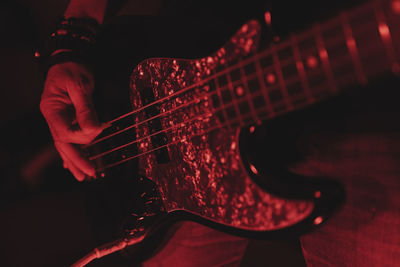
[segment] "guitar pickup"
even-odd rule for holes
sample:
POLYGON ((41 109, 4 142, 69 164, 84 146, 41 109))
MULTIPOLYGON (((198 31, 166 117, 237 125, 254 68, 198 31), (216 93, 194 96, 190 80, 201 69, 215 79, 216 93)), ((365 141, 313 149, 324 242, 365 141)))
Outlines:
POLYGON ((170 162, 170 159, 166 145, 167 145, 167 137, 162 127, 161 121, 159 117, 153 119, 151 118, 160 114, 160 104, 152 104, 155 100, 153 91, 151 87, 146 87, 140 91, 141 99, 143 106, 150 104, 150 106, 145 109, 146 118, 149 119, 148 124, 149 134, 153 135, 150 138, 153 149, 160 147, 163 147, 154 151, 156 158, 158 164, 164 164, 170 162))

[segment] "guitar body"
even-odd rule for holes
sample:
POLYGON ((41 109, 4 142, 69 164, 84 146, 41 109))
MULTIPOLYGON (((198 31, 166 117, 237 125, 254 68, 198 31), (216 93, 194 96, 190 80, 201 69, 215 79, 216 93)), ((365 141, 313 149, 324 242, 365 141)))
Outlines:
MULTIPOLYGON (((131 75, 131 100, 134 110, 140 110, 135 115, 137 144, 139 154, 144 154, 139 159, 139 169, 142 175, 154 183, 162 202, 160 209, 175 221, 185 219, 193 220, 230 233, 245 236, 255 236, 301 225, 309 228, 319 224, 314 222, 315 218, 324 214, 323 220, 341 201, 343 196, 342 191, 334 200, 335 204, 327 206, 327 210, 321 211, 321 203, 317 202, 323 189, 310 186, 313 191, 311 195, 295 200, 296 193, 281 192, 285 197, 280 196, 277 186, 271 186, 272 194, 260 179, 270 179, 262 173, 262 169, 245 160, 245 144, 241 143, 241 131, 249 132, 249 128, 242 128, 236 124, 223 124, 227 118, 221 112, 217 112, 216 99, 204 95, 215 89, 210 83, 202 82, 219 68, 251 54, 256 51, 260 32, 260 25, 255 21, 249 21, 237 33, 225 46, 209 57, 193 60, 159 59, 148 59, 139 64, 131 75), (144 106, 161 101, 149 111, 144 106), (183 93, 179 92, 191 86, 196 88, 183 93), (158 117, 146 123, 139 123, 154 116, 158 117), (171 101, 160 100, 171 95, 171 101), (152 153, 147 153, 158 147, 164 147, 152 153), (203 116, 192 116, 195 114, 207 114, 203 116), (215 127, 213 131, 203 131, 215 127), (165 112, 161 117, 156 115, 165 112)), ((282 183, 289 182, 282 177, 282 183)), ((301 190, 300 186, 291 191, 301 190)), ((307 184, 305 179, 302 184, 307 184)))

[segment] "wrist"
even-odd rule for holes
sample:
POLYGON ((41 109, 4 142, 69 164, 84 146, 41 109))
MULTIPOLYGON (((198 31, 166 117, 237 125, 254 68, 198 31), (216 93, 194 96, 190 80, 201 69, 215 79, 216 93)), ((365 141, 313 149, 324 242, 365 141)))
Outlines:
POLYGON ((56 64, 66 62, 90 63, 90 52, 95 44, 96 38, 100 30, 100 26, 96 20, 92 18, 79 18, 72 17, 68 18, 64 18, 58 23, 55 31, 51 34, 49 38, 42 43, 42 47, 34 55, 39 58, 44 68, 44 72, 47 72, 50 67, 56 64))

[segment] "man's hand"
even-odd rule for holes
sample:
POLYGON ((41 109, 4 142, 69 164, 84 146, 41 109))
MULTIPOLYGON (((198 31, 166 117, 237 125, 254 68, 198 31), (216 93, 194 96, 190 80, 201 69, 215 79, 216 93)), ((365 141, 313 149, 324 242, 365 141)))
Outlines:
POLYGON ((106 127, 99 124, 91 97, 94 87, 94 79, 92 73, 80 64, 71 62, 54 65, 50 68, 48 72, 40 105, 40 108, 48 124, 54 140, 56 147, 64 162, 64 167, 69 169, 78 181, 82 181, 87 177, 95 177, 95 170, 93 165, 84 157, 76 144, 86 144, 92 141, 106 127))

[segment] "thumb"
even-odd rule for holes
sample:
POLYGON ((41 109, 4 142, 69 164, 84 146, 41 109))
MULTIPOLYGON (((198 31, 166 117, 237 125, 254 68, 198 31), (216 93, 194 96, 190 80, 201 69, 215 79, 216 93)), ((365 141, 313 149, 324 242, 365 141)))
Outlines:
POLYGON ((74 103, 76 114, 76 118, 78 123, 80 127, 83 132, 90 132, 95 131, 102 128, 98 120, 94 105, 90 97, 86 98, 87 97, 81 97, 83 98, 76 103, 74 103))
POLYGON ((73 83, 72 88, 69 88, 69 95, 72 103, 75 109, 77 121, 82 131, 85 133, 97 132, 100 133, 102 129, 102 127, 99 122, 97 116, 92 99, 91 94, 91 88, 85 88, 84 86, 80 86, 73 83))

